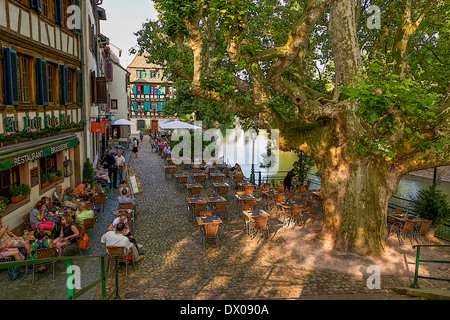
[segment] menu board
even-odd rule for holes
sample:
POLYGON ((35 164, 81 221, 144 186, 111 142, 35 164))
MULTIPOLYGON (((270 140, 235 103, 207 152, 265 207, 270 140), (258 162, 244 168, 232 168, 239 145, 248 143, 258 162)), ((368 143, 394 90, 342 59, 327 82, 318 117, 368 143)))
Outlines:
POLYGON ((131 175, 133 176, 128 176, 129 184, 130 188, 131 187, 133 194, 137 194, 143 192, 142 184, 140 179, 139 175, 131 175))
POLYGON ((39 176, 38 167, 36 167, 30 170, 30 180, 31 188, 39 184, 39 176))

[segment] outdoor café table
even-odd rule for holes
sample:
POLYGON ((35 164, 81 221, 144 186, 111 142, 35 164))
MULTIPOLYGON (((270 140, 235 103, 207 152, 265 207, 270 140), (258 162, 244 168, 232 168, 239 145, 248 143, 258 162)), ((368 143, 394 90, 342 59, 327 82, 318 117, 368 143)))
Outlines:
POLYGON ((108 174, 104 171, 99 170, 95 172, 95 177, 96 175, 99 179, 103 179, 108 183, 110 183, 110 180, 108 174))
POLYGON ((200 216, 195 218, 199 226, 203 226, 207 224, 218 224, 222 223, 222 221, 220 217, 216 216, 200 216))
POLYGON ((199 194, 201 190, 202 188, 203 190, 203 186, 200 184, 186 184, 186 188, 188 189, 190 195, 191 194, 199 194), (198 192, 195 192, 196 191, 198 192))
POLYGON ((210 177, 212 178, 214 182, 222 182, 225 175, 221 173, 210 173, 210 177))
POLYGON ((186 197, 186 198, 188 205, 188 215, 189 221, 192 221, 192 217, 190 213, 191 211, 194 212, 194 208, 195 204, 201 204, 199 203, 206 204, 207 204, 206 200, 204 198, 200 197, 186 197))
POLYGON ((37 239, 34 236, 35 230, 26 230, 27 232, 23 234, 23 239, 30 242, 31 243, 32 243, 37 239))
POLYGON ((121 210, 117 210, 113 212, 113 215, 116 216, 121 216, 125 211, 128 215, 132 213, 132 209, 119 209, 121 210))
POLYGON ((86 200, 78 198, 78 199, 73 200, 73 202, 77 205, 79 205, 83 202, 87 204, 88 204, 92 203, 88 200, 86 200))
POLYGON ((182 178, 186 177, 184 178, 189 178, 189 175, 184 173, 180 173, 178 174, 174 174, 175 178, 178 179, 182 178))
POLYGON ((217 194, 221 195, 222 194, 226 194, 230 185, 228 183, 220 182, 221 183, 217 182, 212 184, 215 189, 216 189, 217 193, 217 194), (222 192, 219 191, 222 189, 222 192), (225 192, 223 192, 224 191, 225 189, 225 192))
POLYGON ((247 186, 251 186, 256 187, 255 184, 251 183, 252 182, 244 181, 246 182, 242 182, 238 183, 238 187, 240 191, 241 190, 245 191, 245 190, 247 186))
MULTIPOLYGON (((265 216, 269 216, 269 215, 266 211, 262 210, 244 210, 246 211, 242 211, 242 212, 245 217, 247 222, 251 222, 253 219, 254 218, 265 216)), ((246 229, 247 234, 249 234, 248 223, 247 225, 247 231, 246 229)))
POLYGON ((207 174, 205 173, 193 173, 193 177, 198 181, 200 182, 200 177, 204 177, 205 178, 201 181, 205 181, 205 180, 207 176, 207 174))
MULTIPOLYGON (((293 201, 286 201, 288 202, 283 202, 277 203, 277 205, 284 209, 291 209, 292 207, 299 206, 300 204, 300 203, 293 201)), ((281 211, 280 209, 280 219, 281 217, 282 209, 281 211)))
POLYGON ((165 174, 166 180, 168 176, 174 174, 174 173, 176 169, 176 165, 166 165, 164 166, 165 174))
POLYGON ((75 211, 73 210, 65 210, 67 211, 62 211, 60 212, 56 211, 55 214, 55 216, 61 218, 64 214, 68 214, 72 216, 72 218, 75 214, 75 211))
POLYGON ((265 200, 267 204, 267 208, 269 205, 269 199, 274 198, 276 194, 281 194, 283 193, 276 191, 278 190, 270 190, 268 191, 263 191, 262 193, 263 197, 265 200))
POLYGON ((220 196, 216 196, 218 197, 205 197, 204 200, 206 200, 208 204, 212 203, 210 204, 221 202, 227 202, 227 201, 224 197, 220 196))
POLYGON ((223 164, 217 164, 216 166, 223 174, 223 170, 228 167, 227 165, 223 164))
POLYGON ((249 199, 255 199, 255 197, 251 194, 245 194, 241 195, 237 194, 235 196, 238 201, 238 212, 242 211, 241 210, 241 202, 246 200, 249 199))

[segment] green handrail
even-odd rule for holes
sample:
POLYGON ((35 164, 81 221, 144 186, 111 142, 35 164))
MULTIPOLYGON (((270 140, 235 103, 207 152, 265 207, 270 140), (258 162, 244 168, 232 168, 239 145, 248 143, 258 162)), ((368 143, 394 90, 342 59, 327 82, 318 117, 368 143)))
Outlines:
POLYGON ((418 282, 418 278, 434 280, 443 281, 450 281, 450 279, 446 279, 430 277, 420 276, 418 275, 419 271, 419 264, 420 262, 433 263, 450 263, 450 261, 430 260, 420 260, 420 248, 423 247, 450 247, 450 245, 416 245, 411 248, 416 249, 417 247, 416 259, 416 263, 414 280, 413 284, 411 284, 410 288, 419 288, 418 282))
MULTIPOLYGON (((101 270, 101 278, 91 283, 85 287, 75 292, 73 286, 68 286, 68 300, 75 300, 83 294, 101 282, 102 288, 102 300, 106 300, 106 280, 114 274, 112 273, 106 276, 105 269, 105 265, 104 260, 105 256, 68 256, 66 257, 47 258, 35 260, 27 260, 10 262, 0 263, 0 269, 8 269, 14 267, 18 267, 31 265, 36 264, 45 264, 60 261, 66 261, 67 270, 72 270, 68 268, 72 265, 72 260, 84 260, 89 259, 100 258, 101 270)), ((120 297, 118 293, 119 286, 118 277, 118 262, 116 256, 116 266, 114 272, 116 279, 116 289, 114 293, 116 293, 115 300, 120 300, 120 297)), ((73 272, 68 272, 67 276, 68 282, 73 276, 73 272)))

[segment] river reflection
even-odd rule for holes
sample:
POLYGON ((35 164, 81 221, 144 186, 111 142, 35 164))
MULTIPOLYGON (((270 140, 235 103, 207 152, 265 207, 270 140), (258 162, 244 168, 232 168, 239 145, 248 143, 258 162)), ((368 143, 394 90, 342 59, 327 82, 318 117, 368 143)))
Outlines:
MULTIPOLYGON (((250 177, 252 164, 253 143, 251 139, 242 135, 230 140, 224 139, 224 146, 221 155, 226 163, 232 165, 239 163, 246 177, 250 177)), ((257 182, 259 172, 262 172, 263 180, 268 174, 273 175, 280 172, 277 176, 277 180, 282 179, 286 172, 292 169, 295 161, 297 161, 297 155, 293 152, 286 152, 280 151, 275 157, 279 161, 271 171, 260 167, 264 159, 262 155, 266 153, 267 141, 267 136, 260 134, 255 141, 254 162, 257 182)), ((402 178, 399 184, 397 194, 394 196, 412 201, 420 190, 428 188, 432 183, 432 179, 408 174, 402 178)), ((437 189, 442 191, 450 200, 450 182, 439 182, 437 189)), ((311 173, 311 180, 313 180, 314 188, 320 188, 320 181, 314 174, 318 171, 314 168, 311 173)))

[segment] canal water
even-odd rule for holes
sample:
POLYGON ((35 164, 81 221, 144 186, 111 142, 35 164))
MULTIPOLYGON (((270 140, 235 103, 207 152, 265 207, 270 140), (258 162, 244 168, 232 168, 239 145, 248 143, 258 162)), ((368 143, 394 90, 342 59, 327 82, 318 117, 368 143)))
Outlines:
MULTIPOLYGON (((238 134, 228 135, 223 138, 223 149, 218 152, 219 156, 223 158, 225 163, 232 165, 236 163, 240 164, 243 172, 246 177, 250 177, 253 160, 254 158, 254 169, 256 173, 256 181, 258 181, 260 171, 264 182, 267 176, 275 176, 277 182, 283 179, 287 171, 291 170, 295 161, 297 161, 297 155, 293 152, 274 151, 272 158, 272 165, 271 169, 261 168, 261 164, 263 164, 265 159, 264 156, 267 151, 268 136, 262 131, 257 137, 254 143, 254 149, 250 134, 238 134)), ((419 191, 427 188, 432 185, 432 179, 408 174, 401 179, 396 196, 395 197, 412 201, 419 191)), ((439 182, 437 188, 445 194, 450 202, 450 182, 439 182)), ((316 174, 317 169, 313 168, 309 176, 313 188, 320 188, 320 181, 316 174)))

